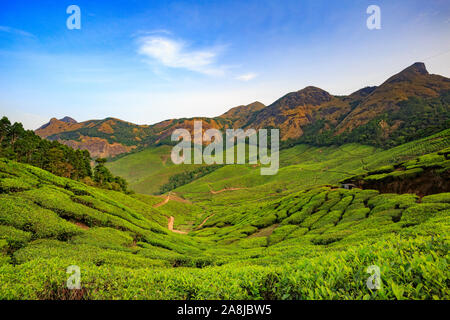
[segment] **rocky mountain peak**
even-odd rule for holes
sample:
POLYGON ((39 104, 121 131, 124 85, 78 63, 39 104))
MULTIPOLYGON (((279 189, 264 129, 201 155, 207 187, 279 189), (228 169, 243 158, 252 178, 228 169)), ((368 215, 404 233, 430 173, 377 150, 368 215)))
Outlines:
POLYGON ((424 63, 420 62, 417 62, 412 65, 388 79, 385 83, 391 83, 405 81, 411 81, 415 79, 416 77, 429 75, 424 63))

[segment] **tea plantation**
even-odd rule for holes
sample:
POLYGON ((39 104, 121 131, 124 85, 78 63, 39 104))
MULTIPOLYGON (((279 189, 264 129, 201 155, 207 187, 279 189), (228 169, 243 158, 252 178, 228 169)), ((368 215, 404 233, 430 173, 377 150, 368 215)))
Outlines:
POLYGON ((446 190, 431 194, 394 193, 364 188, 344 189, 339 182, 344 179, 366 179, 374 174, 391 174, 392 168, 411 170, 424 167, 424 163, 439 162, 440 169, 433 165, 438 175, 448 174, 449 130, 428 138, 385 151, 354 144, 337 147, 319 148, 300 145, 284 150, 280 157, 282 165, 277 176, 261 177, 253 166, 226 166, 177 189, 172 194, 160 197, 138 194, 128 194, 88 186, 76 181, 56 176, 42 169, 0 158, 0 299, 450 299, 449 280, 450 193, 446 190), (71 264, 81 268, 81 289, 68 290, 66 283, 70 275, 66 271, 71 264), (369 289, 367 267, 379 266, 381 283, 379 289, 369 289), (187 234, 173 232, 168 229, 169 217, 175 217, 174 230, 181 230, 187 234), (391 165, 382 173, 376 173, 377 167, 391 165))

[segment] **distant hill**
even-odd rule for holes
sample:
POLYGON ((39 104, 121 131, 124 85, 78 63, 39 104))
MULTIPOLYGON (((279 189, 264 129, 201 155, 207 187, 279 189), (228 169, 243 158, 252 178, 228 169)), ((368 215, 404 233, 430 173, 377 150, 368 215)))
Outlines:
POLYGON ((341 98, 336 97, 331 95, 322 89, 310 86, 296 92, 289 93, 276 101, 267 107, 254 114, 247 123, 245 127, 250 127, 258 129, 263 128, 279 128, 281 132, 281 136, 282 140, 301 137, 303 133, 302 127, 314 122, 318 119, 326 119, 336 123, 340 117, 350 111, 350 103, 341 98))
POLYGON ((351 130, 363 124, 367 123, 376 116, 388 112, 408 112, 408 109, 400 110, 401 106, 397 103, 410 99, 412 97, 416 97, 424 99, 438 97, 446 91, 450 90, 450 79, 437 75, 433 75, 428 73, 423 63, 416 63, 390 78, 372 92, 365 98, 361 102, 338 126, 338 133, 342 133, 346 130, 351 130))
POLYGON ((72 118, 65 116, 67 117, 65 117, 61 119, 52 118, 49 122, 45 124, 38 129, 37 130, 41 131, 44 136, 46 134, 46 130, 45 132, 44 129, 49 128, 49 130, 55 130, 55 127, 63 125, 61 123, 61 122, 65 124, 75 124, 78 122, 72 118))
POLYGON ((249 117, 251 117, 254 113, 263 109, 266 107, 265 105, 257 101, 247 105, 242 105, 231 109, 218 118, 225 119, 231 121, 233 127, 238 128, 243 127, 247 122, 249 117))
POLYGON ((149 136, 149 126, 139 126, 119 119, 109 118, 102 120, 91 120, 79 123, 68 117, 58 120, 54 118, 48 123, 35 131, 40 137, 58 141, 76 149, 88 150, 93 158, 100 157, 112 157, 123 153, 127 153, 134 149, 142 140, 149 136))
POLYGON ((192 131, 194 120, 202 120, 204 130, 211 128, 221 129, 232 128, 280 128, 281 140, 287 143, 308 143, 318 145, 329 145, 355 142, 388 148, 430 135, 450 127, 450 79, 445 77, 428 73, 423 63, 416 63, 391 77, 378 87, 366 87, 346 96, 335 96, 319 88, 310 86, 298 91, 289 93, 267 106, 259 102, 235 107, 215 118, 193 118, 171 119, 151 125, 137 125, 118 119, 91 120, 79 123, 68 117, 58 120, 54 118, 35 132, 42 137, 69 145, 74 148, 89 150, 92 157, 113 157, 145 147, 171 143, 170 136, 175 129, 184 128, 192 131))

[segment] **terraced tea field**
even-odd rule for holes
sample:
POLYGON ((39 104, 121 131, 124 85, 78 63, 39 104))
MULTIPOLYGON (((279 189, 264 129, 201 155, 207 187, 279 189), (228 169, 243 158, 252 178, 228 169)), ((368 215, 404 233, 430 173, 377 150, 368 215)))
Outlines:
POLYGON ((226 166, 162 196, 123 193, 91 187, 31 166, 4 159, 0 159, 0 299, 6 299, 229 299, 450 299, 448 266, 450 193, 443 192, 426 195, 388 193, 365 188, 343 189, 339 182, 344 179, 372 176, 381 167, 413 169, 439 163, 442 170, 441 175, 448 173, 449 130, 428 138, 385 151, 355 144, 323 148, 300 145, 282 151, 280 172, 275 176, 260 176, 258 168, 250 166, 226 166), (66 288, 67 266, 80 266, 82 290, 71 291, 66 288), (367 267, 377 265, 381 272, 381 288, 375 291, 367 287, 367 267))

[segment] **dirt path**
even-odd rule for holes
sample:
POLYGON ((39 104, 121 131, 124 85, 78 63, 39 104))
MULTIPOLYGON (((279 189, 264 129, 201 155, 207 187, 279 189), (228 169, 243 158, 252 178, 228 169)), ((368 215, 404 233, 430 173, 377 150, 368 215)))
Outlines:
MULTIPOLYGON (((188 232, 174 229, 173 227, 175 218, 172 216, 170 216, 168 222, 168 227, 169 231, 171 231, 180 234, 188 234, 188 232)), ((194 229, 196 230, 200 229, 208 220, 209 219, 215 215, 216 214, 213 214, 204 219, 202 223, 197 227, 194 229)))
POLYGON ((170 196, 167 196, 165 200, 164 201, 153 206, 155 208, 161 207, 162 206, 168 203, 168 202, 170 198, 170 196))
POLYGON ((279 225, 280 224, 274 224, 274 225, 261 229, 257 232, 249 236, 248 238, 262 237, 266 237, 270 236, 273 232, 279 225))
POLYGON ((238 190, 247 189, 249 188, 225 188, 218 191, 215 191, 211 189, 210 192, 213 194, 218 194, 225 191, 233 191, 238 190))
POLYGON ((155 205, 152 207, 156 208, 160 207, 168 203, 169 201, 170 200, 185 203, 191 203, 191 202, 187 200, 175 195, 171 193, 169 193, 162 202, 155 205))
POLYGON ((208 220, 209 219, 215 215, 216 214, 213 214, 204 219, 202 223, 197 227, 194 229, 196 230, 200 229, 208 220))
POLYGON ((86 225, 86 224, 79 222, 73 222, 74 224, 81 228, 81 229, 88 230, 90 229, 89 226, 86 225))
POLYGON ((174 222, 174 218, 172 215, 169 219, 168 223, 168 227, 169 231, 171 231, 175 233, 182 234, 187 234, 187 232, 173 229, 174 222))

